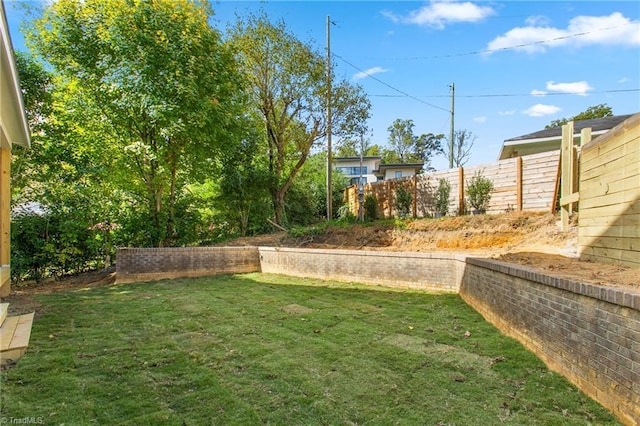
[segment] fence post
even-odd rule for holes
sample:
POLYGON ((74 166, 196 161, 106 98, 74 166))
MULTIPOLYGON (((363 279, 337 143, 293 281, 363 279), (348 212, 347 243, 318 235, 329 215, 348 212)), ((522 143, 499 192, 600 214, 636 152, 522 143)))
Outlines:
POLYGON ((387 179, 386 184, 387 200, 387 204, 389 211, 389 216, 387 217, 391 217, 393 214, 392 196, 391 185, 391 183, 387 179))
POLYGON ((412 209, 413 219, 417 218, 417 194, 418 196, 417 187, 417 182, 418 176, 417 174, 413 176, 413 204, 412 209))
POLYGON ((459 196, 458 205, 458 215, 464 215, 465 209, 465 205, 464 196, 465 192, 464 183, 464 168, 459 166, 458 171, 458 179, 459 183, 458 190, 458 198, 459 196))
POLYGON ((523 181, 522 177, 523 171, 523 164, 522 157, 518 156, 516 160, 516 202, 517 208, 518 212, 523 210, 523 181))
POLYGON ((568 203, 562 199, 571 195, 572 181, 572 171, 573 135, 573 121, 570 122, 562 126, 561 166, 561 200, 560 204, 561 214, 561 228, 562 232, 567 232, 569 228, 570 203, 568 203))

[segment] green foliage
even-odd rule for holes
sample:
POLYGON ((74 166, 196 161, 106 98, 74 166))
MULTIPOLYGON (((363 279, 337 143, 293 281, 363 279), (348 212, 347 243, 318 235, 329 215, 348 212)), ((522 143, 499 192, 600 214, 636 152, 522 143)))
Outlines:
POLYGON ((445 135, 423 134, 418 136, 413 134, 414 125, 413 120, 397 119, 388 127, 390 150, 385 150, 382 155, 384 163, 401 163, 424 162, 426 170, 431 169, 430 164, 431 159, 434 155, 441 154, 442 150, 441 141, 445 135))
POLYGON ((377 199, 374 194, 366 194, 364 201, 364 216, 367 221, 373 221, 377 219, 377 213, 378 203, 377 199))
POLYGON ((340 222, 347 223, 355 223, 357 218, 350 210, 348 204, 342 204, 337 210, 337 215, 340 222))
MULTIPOLYGON (((264 151, 267 168, 272 175, 268 188, 270 193, 276 223, 283 224, 287 218, 287 202, 290 210, 295 208, 296 195, 288 195, 310 154, 312 147, 325 137, 327 130, 325 115, 327 94, 328 90, 324 56, 310 45, 299 40, 287 29, 283 22, 273 24, 264 14, 239 21, 230 33, 230 44, 236 52, 252 95, 250 102, 253 114, 261 119, 264 151)), ((370 105, 362 89, 347 82, 334 79, 331 93, 333 109, 332 134, 345 137, 355 134, 361 134, 369 114, 370 105)))
POLYGON ((483 176, 481 171, 479 169, 474 176, 470 180, 467 184, 467 197, 469 205, 481 213, 485 213, 489 205, 491 198, 491 193, 494 187, 491 180, 483 176))
POLYGON ((545 126, 545 128, 549 128, 558 127, 566 124, 570 121, 577 121, 609 117, 613 116, 613 112, 611 107, 605 103, 589 107, 584 111, 572 117, 568 118, 563 118, 552 121, 549 125, 545 126))
MULTIPOLYGON (((123 0, 108 0, 80 3, 70 0, 61 0, 47 5, 42 18, 36 22, 29 38, 30 45, 52 65, 56 73, 72 87, 84 104, 79 109, 85 116, 73 133, 99 126, 105 133, 100 141, 110 144, 119 187, 133 194, 131 199, 141 203, 146 209, 146 219, 150 225, 148 235, 153 245, 168 245, 177 243, 179 197, 184 194, 182 190, 188 181, 203 179, 212 165, 211 159, 223 148, 237 142, 243 126, 243 88, 230 50, 223 45, 220 34, 209 26, 208 19, 212 13, 207 4, 180 0, 164 0, 153 2, 130 2, 123 0)), ((72 98, 66 98, 66 108, 78 102, 72 98)))
POLYGON ((434 197, 434 204, 435 212, 445 217, 448 213, 449 205, 450 198, 451 186, 448 180, 444 179, 440 179, 439 184, 436 190, 434 197))
POLYGON ((400 218, 405 218, 411 215, 412 204, 413 198, 412 193, 403 186, 400 186, 396 189, 395 194, 394 207, 397 213, 400 218))
POLYGON ((107 253, 103 252, 105 235, 95 229, 91 229, 86 219, 79 217, 72 217, 61 212, 43 213, 24 212, 15 215, 12 219, 11 237, 12 241, 11 262, 11 267, 12 278, 14 282, 33 279, 39 281, 48 277, 59 277, 84 272, 99 265, 102 266, 106 255, 113 257, 116 249, 111 245, 107 253))

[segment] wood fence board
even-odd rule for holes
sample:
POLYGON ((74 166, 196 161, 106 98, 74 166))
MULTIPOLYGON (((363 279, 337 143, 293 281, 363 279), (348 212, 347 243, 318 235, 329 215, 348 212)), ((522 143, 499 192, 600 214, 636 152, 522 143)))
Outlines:
POLYGON ((603 195, 596 198, 581 199, 580 202, 581 209, 585 209, 602 206, 609 206, 627 203, 631 203, 640 200, 640 188, 635 188, 637 189, 603 195))
POLYGON ((618 225, 617 223, 612 226, 592 226, 580 225, 579 239, 581 236, 588 237, 596 237, 601 236, 612 237, 631 238, 640 239, 640 227, 632 225, 618 225))
POLYGON ((623 214, 618 216, 610 216, 586 217, 580 216, 580 225, 587 227, 608 227, 616 225, 623 226, 633 226, 640 227, 640 215, 628 214, 623 214))
POLYGON ((607 163, 621 158, 627 156, 635 156, 637 159, 640 155, 640 143, 638 147, 628 143, 621 143, 613 149, 609 150, 605 153, 597 152, 600 150, 596 149, 582 154, 583 158, 581 162, 582 167, 586 170, 588 170, 603 163, 607 163))
POLYGON ((613 263, 617 264, 621 263, 633 267, 640 267, 640 260, 636 253, 631 253, 623 250, 611 249, 596 247, 585 247, 583 251, 580 252, 580 258, 606 263, 613 263))
POLYGON ((640 248, 638 245, 637 239, 627 238, 605 237, 594 237, 590 238, 584 237, 579 242, 580 247, 581 246, 604 249, 617 250, 621 251, 634 252, 638 253, 638 257, 640 257, 640 248))
POLYGON ((632 176, 621 174, 616 174, 614 178, 606 181, 602 180, 599 180, 583 187, 580 192, 580 200, 583 201, 594 198, 598 198, 606 195, 637 190, 640 186, 640 175, 632 176))
POLYGON ((580 212, 580 219, 585 218, 601 217, 627 215, 635 215, 640 214, 640 201, 635 201, 633 202, 622 203, 611 206, 609 205, 604 205, 588 208, 582 208, 580 212))
POLYGON ((587 170, 581 171, 581 179, 584 181, 604 175, 611 172, 616 172, 622 170, 627 170, 631 174, 638 171, 638 166, 640 159, 640 155, 634 155, 632 156, 627 156, 619 158, 608 163, 605 163, 587 170))

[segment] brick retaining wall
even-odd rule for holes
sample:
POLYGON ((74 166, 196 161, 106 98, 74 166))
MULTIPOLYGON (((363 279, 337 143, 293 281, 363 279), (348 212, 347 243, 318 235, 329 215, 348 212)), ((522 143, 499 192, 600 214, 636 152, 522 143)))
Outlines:
POLYGON ((631 425, 640 425, 640 294, 612 288, 580 283, 541 274, 527 268, 485 259, 468 258, 460 288, 460 295, 464 300, 504 333, 518 340, 537 355, 551 369, 561 374, 588 395, 613 412, 625 423, 631 425))
POLYGON ((124 282, 230 273, 261 272, 395 287, 458 292, 464 300, 504 333, 518 340, 531 350, 553 370, 561 374, 629 425, 640 425, 640 293, 571 281, 541 274, 527 267, 447 253, 408 253, 377 251, 319 250, 307 249, 239 247, 219 248, 204 247, 200 248, 119 249, 117 256, 117 282, 124 282))
POLYGON ((382 251, 329 250, 259 247, 262 272, 339 281, 353 282, 402 288, 409 288, 436 291, 457 292, 460 274, 464 265, 464 256, 442 253, 405 253, 382 251))
POLYGON ((255 272, 260 271, 260 261, 256 247, 182 247, 180 248, 118 248, 117 253, 117 282, 120 283, 189 277, 207 276, 211 275, 255 272))

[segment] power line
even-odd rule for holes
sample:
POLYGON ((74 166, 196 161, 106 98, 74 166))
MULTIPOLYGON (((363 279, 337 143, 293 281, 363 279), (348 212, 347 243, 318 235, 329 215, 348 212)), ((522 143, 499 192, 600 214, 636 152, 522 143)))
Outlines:
POLYGON ((379 57, 362 57, 368 59, 372 59, 396 61, 401 60, 413 60, 436 59, 457 57, 491 53, 496 52, 517 49, 527 47, 552 43, 558 41, 592 34, 598 32, 618 29, 625 26, 632 25, 640 25, 640 22, 631 22, 624 25, 612 27, 601 28, 589 31, 577 33, 561 36, 546 40, 542 40, 494 49, 488 49, 443 55, 425 56, 401 57, 389 57, 385 58, 379 57))
POLYGON ((426 105, 443 111, 450 112, 448 109, 435 105, 418 98, 403 91, 394 87, 371 74, 353 64, 342 57, 334 53, 333 55, 344 62, 348 65, 365 74, 370 78, 399 93, 405 97, 409 98, 426 105))
MULTIPOLYGON (((536 95, 529 93, 527 94, 488 94, 466 95, 455 95, 459 98, 479 98, 502 97, 532 97, 556 96, 577 95, 574 93, 546 93, 543 95, 540 94, 536 95)), ((640 87, 635 89, 625 89, 609 90, 590 92, 587 94, 623 93, 626 92, 640 92, 640 87)), ((406 96, 386 94, 372 94, 371 97, 382 97, 395 98, 406 97, 406 96)), ((449 98, 451 95, 426 95, 420 97, 427 98, 449 98)))

